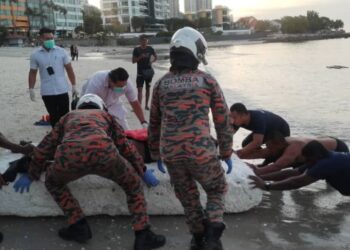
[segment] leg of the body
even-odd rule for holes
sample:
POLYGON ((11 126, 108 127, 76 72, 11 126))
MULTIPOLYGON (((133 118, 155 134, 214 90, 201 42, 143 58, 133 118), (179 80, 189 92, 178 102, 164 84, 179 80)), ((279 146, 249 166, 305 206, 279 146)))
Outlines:
POLYGON ((198 191, 197 186, 191 174, 191 172, 188 168, 194 167, 190 166, 189 162, 185 162, 181 161, 177 162, 170 162, 166 161, 165 163, 167 166, 171 180, 172 185, 174 185, 175 194, 181 203, 184 209, 186 221, 193 236, 191 243, 191 249, 194 250, 200 249, 204 244, 204 229, 205 215, 204 210, 200 202, 200 196, 198 191))
POLYGON ((145 98, 145 110, 149 110, 149 104, 148 106, 150 95, 150 83, 152 79, 151 80, 147 80, 146 83, 145 98))
POLYGON ((208 222, 205 225, 205 230, 204 234, 205 240, 204 248, 202 248, 206 250, 213 249, 222 250, 222 244, 220 239, 223 232, 225 228, 225 224, 223 223, 224 205, 224 196, 227 190, 227 184, 225 178, 223 169, 219 160, 214 159, 206 163, 196 164, 198 165, 192 164, 196 167, 191 168, 191 173, 197 181, 201 184, 207 195, 206 213, 208 222))
POLYGON ((141 106, 142 102, 142 93, 144 82, 144 80, 142 76, 140 75, 138 75, 136 81, 138 93, 138 100, 141 106))

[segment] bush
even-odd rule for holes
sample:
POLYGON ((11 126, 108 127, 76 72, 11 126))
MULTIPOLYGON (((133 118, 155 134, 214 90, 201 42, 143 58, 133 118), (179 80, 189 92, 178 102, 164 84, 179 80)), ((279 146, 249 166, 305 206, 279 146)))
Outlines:
POLYGON ((157 33, 156 36, 157 37, 173 37, 171 36, 175 33, 173 32, 161 31, 157 33))
POLYGON ((7 34, 7 28, 3 26, 0 26, 0 45, 4 44, 6 40, 7 34))

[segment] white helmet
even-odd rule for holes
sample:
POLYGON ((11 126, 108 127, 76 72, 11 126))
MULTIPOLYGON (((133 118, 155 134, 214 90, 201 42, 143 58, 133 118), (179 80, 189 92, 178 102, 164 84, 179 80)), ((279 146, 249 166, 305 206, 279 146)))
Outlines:
POLYGON ((98 95, 94 94, 84 94, 79 100, 77 104, 77 109, 84 109, 84 107, 89 106, 96 107, 96 109, 105 110, 105 104, 104 102, 98 95))
POLYGON ((194 29, 190 27, 185 27, 176 31, 176 33, 172 36, 170 44, 170 49, 178 48, 182 47, 186 48, 191 52, 198 62, 201 62, 206 65, 207 63, 206 59, 205 58, 205 54, 208 47, 205 39, 201 33, 194 29))

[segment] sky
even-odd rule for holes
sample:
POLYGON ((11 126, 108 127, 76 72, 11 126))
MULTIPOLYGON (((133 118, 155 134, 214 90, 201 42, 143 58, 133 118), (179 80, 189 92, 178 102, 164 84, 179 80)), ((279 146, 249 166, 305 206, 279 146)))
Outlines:
MULTIPOLYGON (((306 10, 313 10, 318 12, 322 16, 326 16, 332 19, 340 19, 344 22, 346 31, 350 31, 350 0, 212 0, 213 8, 217 5, 223 5, 229 7, 231 10, 235 20, 243 16, 254 16, 259 19, 278 19, 287 15, 293 16, 300 15, 306 15, 306 10)), ((88 0, 90 4, 100 7, 100 0, 88 0)), ((183 4, 184 0, 180 0, 180 10, 183 11, 183 4)))

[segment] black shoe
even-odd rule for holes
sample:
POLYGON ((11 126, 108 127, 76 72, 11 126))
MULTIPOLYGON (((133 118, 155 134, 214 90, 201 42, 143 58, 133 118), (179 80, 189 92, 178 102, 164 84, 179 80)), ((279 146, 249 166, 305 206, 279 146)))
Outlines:
POLYGON ((0 244, 3 240, 3 235, 0 231, 0 244))
POLYGON ((204 245, 204 234, 202 233, 195 233, 197 234, 193 234, 193 236, 191 240, 190 250, 202 250, 204 245))
POLYGON ((88 240, 92 238, 92 234, 89 225, 86 220, 87 219, 83 218, 76 223, 71 225, 68 227, 60 229, 58 233, 59 237, 60 237, 65 240, 72 241, 76 241, 80 243, 84 243, 88 240))
POLYGON ((210 222, 205 225, 204 242, 205 240, 204 247, 201 249, 206 250, 223 250, 222 244, 220 239, 223 232, 225 228, 226 227, 224 223, 216 222, 210 222))
POLYGON ((158 235, 151 231, 149 227, 147 228, 139 231, 135 231, 135 235, 134 250, 149 250, 158 248, 164 246, 166 241, 165 237, 162 235, 158 235))

